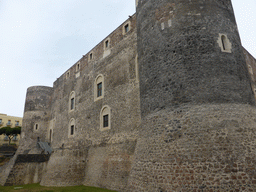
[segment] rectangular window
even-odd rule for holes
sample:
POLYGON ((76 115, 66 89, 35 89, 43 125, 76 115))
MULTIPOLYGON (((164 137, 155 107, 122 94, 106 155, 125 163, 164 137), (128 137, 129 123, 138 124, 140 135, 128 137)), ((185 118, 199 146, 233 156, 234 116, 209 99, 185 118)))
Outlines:
POLYGON ((11 120, 8 120, 8 121, 7 125, 11 125, 11 120))
POLYGON ((126 34, 129 30, 129 24, 128 24, 126 25, 125 25, 124 29, 125 27, 125 32, 126 34))
POLYGON ((35 127, 36 131, 38 128, 38 124, 36 124, 35 127))
POLYGON ((0 119, 0 125, 2 123, 2 119, 0 119))
POLYGON ((97 97, 103 96, 102 95, 102 82, 101 82, 97 84, 97 97))
POLYGON ((105 40, 105 48, 108 48, 109 44, 109 43, 108 39, 106 42, 105 40))
POLYGON ((74 108, 74 98, 71 99, 71 104, 70 109, 73 110, 74 108))
POLYGON ((73 135, 74 133, 74 125, 71 125, 71 130, 70 135, 73 135))
POLYGON ((108 115, 104 115, 103 118, 103 127, 108 127, 108 115))
POLYGON ((91 61, 93 58, 93 54, 91 52, 89 57, 91 61))
POLYGON ((16 122, 15 126, 19 126, 19 121, 16 121, 16 122))

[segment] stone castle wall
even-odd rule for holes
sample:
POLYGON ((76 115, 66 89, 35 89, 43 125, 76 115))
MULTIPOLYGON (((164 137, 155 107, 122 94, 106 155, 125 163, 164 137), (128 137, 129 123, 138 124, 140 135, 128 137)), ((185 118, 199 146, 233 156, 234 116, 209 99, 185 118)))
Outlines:
POLYGON ((43 173, 44 173, 47 162, 49 159, 49 155, 37 154, 27 154, 25 155, 21 154, 19 155, 18 155, 13 166, 12 170, 11 170, 7 179, 5 183, 5 186, 18 185, 22 185, 32 183, 38 183, 41 181, 43 173))
MULTIPOLYGON (((77 62, 53 83, 53 88, 38 86, 28 88, 23 121, 22 141, 17 154, 39 154, 44 152, 35 146, 38 140, 48 142, 54 151, 48 161, 40 163, 30 162, 18 162, 16 175, 26 172, 27 176, 25 183, 32 183, 38 181, 42 185, 54 186, 87 185, 122 191, 153 192, 186 191, 209 191, 252 190, 256 187, 255 162, 255 106, 254 91, 256 68, 256 61, 247 51, 242 48, 234 17, 231 1, 214 0, 185 2, 181 0, 138 0, 137 5, 137 12, 127 20, 94 48, 77 62), (102 82, 102 96, 97 96, 97 82, 102 82), (103 114, 108 114, 108 126, 103 126, 103 114)), ((17 182, 9 179, 9 184, 17 182)))
POLYGON ((100 43, 55 81, 53 88, 43 87, 32 87, 28 89, 24 115, 24 125, 23 134, 24 142, 18 153, 38 154, 42 152, 36 146, 37 140, 49 142, 54 151, 45 167, 41 182, 42 185, 58 186, 75 185, 79 185, 83 184, 122 190, 126 187, 135 149, 139 125, 140 127, 140 114, 139 85, 138 79, 136 17, 133 15, 105 39, 100 43), (99 76, 103 79, 103 97, 98 98, 95 94, 96 81, 99 76), (109 111, 109 124, 108 128, 102 128, 101 113, 106 106, 109 111), (74 123, 75 127, 73 136, 71 135, 70 128, 70 123, 74 123), (74 109, 71 109, 71 97, 74 98, 74 109), (35 129, 35 124, 38 124, 38 130, 35 129), (106 41, 108 41, 108 47, 106 47, 106 41), (124 28, 128 25, 128 29, 124 28))

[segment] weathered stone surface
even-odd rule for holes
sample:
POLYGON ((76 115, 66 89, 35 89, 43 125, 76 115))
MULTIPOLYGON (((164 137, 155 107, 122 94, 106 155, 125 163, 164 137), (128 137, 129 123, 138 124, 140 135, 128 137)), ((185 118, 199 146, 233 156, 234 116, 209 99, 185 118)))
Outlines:
POLYGON ((89 185, 127 192, 214 191, 254 191, 256 187, 255 162, 256 137, 255 130, 256 125, 255 88, 256 61, 241 45, 230 0, 194 0, 190 1, 178 0, 136 0, 137 12, 120 26, 56 80, 52 88, 39 86, 29 88, 27 93, 22 132, 22 141, 15 157, 0 175, 0 185, 40 182, 41 185, 56 186, 89 185), (48 159, 41 155, 44 151, 36 147, 37 139, 43 142, 49 142, 54 151, 48 159), (102 94, 98 97, 96 91, 98 78, 102 84, 102 94), (102 117, 105 113, 109 115, 108 127, 104 127, 102 117), (23 161, 15 159, 23 156, 23 161), (21 178, 21 174, 26 174, 26 178, 21 178), (74 127, 71 135, 71 123, 74 127))
POLYGON ((233 191, 237 190, 242 191, 250 191, 255 190, 254 178, 256 178, 255 172, 256 164, 255 160, 256 138, 256 132, 255 127, 256 121, 255 117, 256 113, 255 108, 249 105, 237 104, 213 104, 209 105, 184 105, 174 109, 161 110, 146 117, 142 126, 143 133, 137 143, 137 147, 135 153, 135 158, 129 180, 128 191, 152 192, 159 191, 167 192, 174 191, 233 191))
POLYGON ((9 162, 12 164, 12 168, 8 174, 8 176, 4 184, 5 186, 16 185, 21 185, 31 183, 38 183, 40 182, 48 160, 49 159, 49 155, 39 154, 27 155, 19 154, 18 156, 17 154, 13 160, 15 162, 9 162))

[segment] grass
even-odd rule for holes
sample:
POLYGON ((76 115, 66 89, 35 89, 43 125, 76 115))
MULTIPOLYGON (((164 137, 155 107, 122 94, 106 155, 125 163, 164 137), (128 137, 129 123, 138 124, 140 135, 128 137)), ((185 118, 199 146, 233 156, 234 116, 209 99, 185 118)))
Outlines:
POLYGON ((38 184, 27 184, 29 185, 15 186, 0 186, 0 192, 113 192, 115 191, 100 188, 92 187, 80 186, 62 187, 47 187, 41 186, 38 184))

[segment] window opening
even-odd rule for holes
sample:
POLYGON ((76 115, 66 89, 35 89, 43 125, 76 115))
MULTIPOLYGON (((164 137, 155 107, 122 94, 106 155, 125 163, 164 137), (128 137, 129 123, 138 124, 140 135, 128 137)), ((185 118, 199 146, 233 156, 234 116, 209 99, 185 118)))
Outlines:
POLYGON ((108 127, 108 115, 104 115, 103 118, 103 127, 105 127, 103 128, 108 127))
POLYGON ((102 107, 100 114, 100 131, 102 131, 109 130, 111 127, 111 110, 109 106, 106 105, 102 107))
POLYGON ((74 125, 71 125, 71 130, 70 135, 73 135, 74 133, 74 125))
POLYGON ((221 38, 223 49, 224 50, 226 50, 225 44, 226 38, 223 34, 221 37, 221 38))
POLYGON ((105 48, 108 48, 109 44, 109 43, 108 39, 106 42, 105 40, 105 48))
POLYGON ((126 24, 124 28, 125 29, 125 33, 127 33, 129 30, 129 24, 126 24))
POLYGON ((91 52, 89 57, 91 61, 93 57, 93 54, 91 52))
POLYGON ((102 82, 101 82, 97 84, 97 97, 103 96, 102 95, 102 82))
POLYGON ((70 109, 73 110, 74 108, 74 98, 71 98, 71 104, 70 109))
POLYGON ((75 92, 73 91, 70 93, 68 107, 70 112, 74 110, 75 108, 75 92))
POLYGON ((36 124, 35 127, 36 131, 38 128, 38 124, 36 124))

